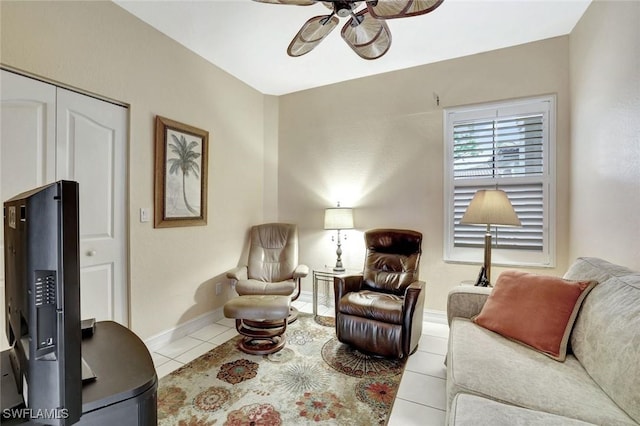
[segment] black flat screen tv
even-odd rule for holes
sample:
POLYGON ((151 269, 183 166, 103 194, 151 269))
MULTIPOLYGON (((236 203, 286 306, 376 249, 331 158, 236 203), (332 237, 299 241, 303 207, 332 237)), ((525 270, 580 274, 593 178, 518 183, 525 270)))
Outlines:
POLYGON ((78 182, 60 181, 15 196, 4 203, 4 237, 6 334, 10 345, 10 358, 17 389, 24 399, 23 416, 33 423, 55 425, 69 425, 77 422, 82 414, 81 338, 80 298, 78 182))

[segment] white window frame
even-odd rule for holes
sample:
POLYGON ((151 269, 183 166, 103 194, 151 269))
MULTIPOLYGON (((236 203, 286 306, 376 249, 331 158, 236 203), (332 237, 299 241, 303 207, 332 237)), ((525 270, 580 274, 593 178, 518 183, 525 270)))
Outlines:
POLYGON ((444 133, 445 153, 444 200, 445 212, 444 235, 444 261, 454 263, 483 263, 483 248, 459 247, 454 246, 454 189, 456 185, 461 186, 487 185, 495 187, 496 180, 506 183, 525 183, 534 182, 543 184, 543 239, 542 250, 492 248, 492 264, 506 266, 539 267, 555 267, 555 255, 556 181, 555 177, 556 125, 556 99, 555 95, 537 97, 469 106, 448 108, 444 110, 444 133), (543 174, 535 176, 527 177, 454 179, 454 147, 453 132, 455 123, 472 120, 489 120, 497 118, 529 113, 543 113, 543 174))

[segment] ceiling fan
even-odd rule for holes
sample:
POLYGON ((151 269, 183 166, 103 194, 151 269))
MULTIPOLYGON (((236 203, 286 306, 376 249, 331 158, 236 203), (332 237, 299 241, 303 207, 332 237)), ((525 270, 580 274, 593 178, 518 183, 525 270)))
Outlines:
POLYGON ((380 58, 389 50, 391 43, 391 35, 385 20, 390 19, 409 17, 429 13, 439 6, 444 0, 331 0, 327 1, 309 0, 253 0, 263 3, 308 6, 321 2, 332 11, 329 15, 317 16, 310 19, 304 24, 288 46, 287 53, 293 57, 299 57, 309 52, 317 46, 339 23, 339 18, 350 17, 349 21, 343 26, 341 33, 343 39, 360 57, 370 60, 380 58), (364 2, 366 7, 360 8, 364 2))

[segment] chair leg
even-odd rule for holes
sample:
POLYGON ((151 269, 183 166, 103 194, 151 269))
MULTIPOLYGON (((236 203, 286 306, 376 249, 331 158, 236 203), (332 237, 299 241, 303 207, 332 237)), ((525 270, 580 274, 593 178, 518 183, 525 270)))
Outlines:
POLYGON ((284 347, 286 340, 284 336, 287 325, 287 319, 276 321, 263 321, 265 322, 236 319, 236 330, 244 337, 238 344, 239 349, 247 353, 257 355, 264 355, 273 353, 279 351, 284 347))

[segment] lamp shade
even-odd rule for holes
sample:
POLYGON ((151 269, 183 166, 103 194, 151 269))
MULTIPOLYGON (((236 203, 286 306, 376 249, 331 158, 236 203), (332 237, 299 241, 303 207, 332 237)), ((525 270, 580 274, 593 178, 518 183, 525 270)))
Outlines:
POLYGON ((521 226, 521 222, 517 216, 512 205, 504 191, 495 189, 497 190, 478 190, 475 194, 461 220, 461 224, 479 224, 510 226, 521 226))
POLYGON ((329 208, 325 209, 324 224, 324 229, 332 230, 351 229, 354 227, 353 214, 353 209, 349 208, 336 207, 334 208, 329 208))

